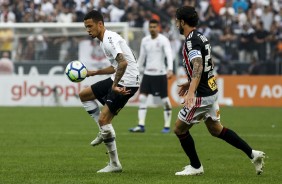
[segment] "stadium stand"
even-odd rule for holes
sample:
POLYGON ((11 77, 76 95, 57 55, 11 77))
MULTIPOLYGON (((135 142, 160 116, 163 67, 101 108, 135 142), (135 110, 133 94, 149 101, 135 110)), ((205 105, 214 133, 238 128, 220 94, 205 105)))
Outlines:
MULTIPOLYGON (((171 42, 174 46, 174 55, 177 60, 181 62, 181 56, 180 49, 182 41, 179 37, 178 32, 173 24, 175 19, 174 15, 177 7, 184 5, 194 6, 200 14, 200 20, 199 29, 209 38, 213 46, 214 59, 217 64, 219 74, 282 74, 282 63, 281 59, 282 55, 282 0, 230 0, 226 1, 210 0, 104 0, 0 0, 0 22, 5 23, 17 22, 15 23, 50 22, 70 23, 73 22, 82 22, 85 13, 92 9, 98 9, 103 13, 106 21, 111 22, 128 22, 132 30, 142 30, 142 34, 147 34, 148 19, 155 18, 161 20, 162 24, 161 28, 163 33, 170 38, 171 42), (258 72, 253 69, 261 67, 258 72)), ((14 54, 13 62, 21 62, 30 60, 43 61, 57 60, 62 63, 76 57, 67 54, 77 50, 79 39, 69 39, 62 37, 51 39, 43 35, 31 36, 20 40, 16 49, 19 54, 14 54), (60 51, 55 55, 49 55, 56 49, 60 51), (28 46, 19 48, 23 45, 28 46)), ((139 50, 137 46, 136 53, 139 50)))

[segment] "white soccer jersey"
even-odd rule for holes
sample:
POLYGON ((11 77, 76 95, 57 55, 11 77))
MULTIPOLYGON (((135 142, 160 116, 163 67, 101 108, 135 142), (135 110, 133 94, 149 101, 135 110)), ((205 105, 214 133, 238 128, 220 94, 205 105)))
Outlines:
POLYGON ((144 70, 144 74, 149 75, 163 75, 167 74, 167 70, 173 70, 173 64, 172 51, 170 43, 167 37, 159 33, 157 37, 153 39, 152 39, 151 35, 149 35, 143 38, 141 42, 140 53, 140 55, 138 59, 139 66, 142 67, 146 59, 146 64, 144 70), (165 57, 167 60, 167 68, 165 62, 165 61, 165 57))
MULTIPOLYGON (((122 53, 126 60, 128 64, 125 72, 123 76, 119 82, 120 85, 128 87, 137 87, 140 85, 139 72, 138 65, 136 60, 131 50, 124 39, 118 34, 115 32, 111 32, 113 31, 106 30, 104 34, 103 41, 104 42, 100 42, 100 45, 103 51, 107 58, 110 62, 112 66, 116 69, 118 65, 117 61, 115 59, 118 53, 122 53)), ((112 74, 111 79, 114 80, 116 72, 112 74)))

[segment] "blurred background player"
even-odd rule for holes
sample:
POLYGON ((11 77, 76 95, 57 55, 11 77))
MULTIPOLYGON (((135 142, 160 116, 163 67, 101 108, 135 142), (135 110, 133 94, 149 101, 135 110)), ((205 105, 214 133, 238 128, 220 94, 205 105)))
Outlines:
POLYGON ((153 18, 149 23, 149 30, 150 34, 142 39, 141 44, 140 51, 140 55, 138 61, 140 68, 144 67, 144 73, 140 88, 138 117, 139 119, 138 125, 135 127, 128 130, 131 132, 145 132, 145 122, 147 110, 147 99, 149 94, 160 97, 164 108, 164 127, 162 131, 164 133, 168 133, 170 130, 171 118, 172 114, 170 98, 169 100, 168 96, 167 83, 167 79, 171 78, 173 74, 173 64, 172 51, 169 39, 159 32, 159 22, 153 18))
POLYGON ((91 143, 91 145, 96 146, 103 142, 104 142, 108 152, 110 160, 109 164, 104 168, 98 171, 98 173, 117 172, 121 172, 122 168, 118 156, 116 142, 116 136, 115 131, 111 123, 112 120, 126 104, 129 98, 131 98, 137 91, 140 85, 138 64, 131 50, 124 39, 115 32, 110 31, 105 28, 102 14, 95 10, 93 10, 86 14, 84 21, 84 25, 89 35, 94 39, 96 38, 100 40, 100 45, 104 53, 111 64, 111 66, 98 70, 88 71, 87 76, 91 76, 109 74, 113 74, 108 78, 98 82, 82 90, 79 94, 80 99, 85 109, 89 114, 98 124, 100 131, 98 135, 91 143), (100 112, 96 99, 102 104, 104 105, 100 112))
POLYGON ((185 39, 182 52, 183 54, 183 64, 185 68, 188 80, 187 82, 179 86, 180 88, 179 95, 184 97, 184 106, 179 112, 175 125, 174 131, 177 136, 186 155, 190 159, 190 164, 184 167, 184 170, 175 173, 175 175, 199 175, 204 173, 203 167, 198 157, 193 138, 188 130, 203 119, 210 134, 225 141, 236 148, 241 150, 249 157, 255 168, 257 174, 261 174, 263 171, 265 152, 254 150, 241 138, 233 131, 223 126, 220 121, 220 112, 218 102, 218 91, 216 81, 213 72, 214 65, 211 56, 211 47, 209 41, 204 35, 197 31, 196 27, 199 20, 198 15, 194 8, 190 6, 184 6, 176 10, 176 25, 179 30, 180 34, 184 35, 185 39))

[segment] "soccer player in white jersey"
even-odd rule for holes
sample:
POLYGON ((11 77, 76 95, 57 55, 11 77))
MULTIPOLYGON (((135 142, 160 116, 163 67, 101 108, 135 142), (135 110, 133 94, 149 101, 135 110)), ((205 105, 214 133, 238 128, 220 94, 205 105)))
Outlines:
POLYGON ((184 107, 179 111, 178 118, 176 121, 174 131, 177 136, 186 155, 190 159, 190 164, 184 167, 184 170, 174 173, 177 175, 199 175, 204 173, 203 167, 197 154, 194 142, 189 130, 203 119, 210 134, 223 140, 246 154, 254 165, 257 174, 261 174, 263 171, 265 152, 254 150, 241 138, 232 130, 223 126, 220 121, 220 114, 218 102, 218 91, 215 78, 213 74, 214 65, 211 56, 211 47, 207 38, 201 33, 197 31, 196 27, 199 19, 194 7, 188 6, 184 6, 176 10, 176 25, 179 30, 179 32, 185 36, 182 53, 183 55, 183 65, 186 71, 188 81, 180 86, 179 95, 184 97, 184 107))
POLYGON ((96 83, 82 90, 79 94, 80 99, 85 109, 93 119, 97 122, 100 131, 95 139, 91 143, 91 145, 96 146, 103 142, 107 148, 110 160, 109 164, 104 168, 98 171, 98 173, 117 172, 122 172, 122 167, 118 157, 116 142, 115 138, 116 136, 115 131, 111 123, 112 120, 126 104, 129 98, 130 98, 135 94, 138 89, 140 84, 139 77, 139 71, 137 62, 131 50, 124 39, 120 35, 115 32, 110 31, 105 28, 102 14, 96 10, 92 10, 84 16, 84 24, 88 33, 93 39, 96 38, 100 41, 100 45, 107 58, 111 63, 111 66, 103 69, 92 71, 88 71, 87 76, 93 76, 98 75, 111 74, 111 77, 96 83), (104 105, 100 112, 96 99, 102 104, 104 105))
POLYGON ((149 94, 160 97, 163 105, 164 111, 164 128, 162 129, 162 133, 168 133, 170 130, 171 118, 172 114, 171 105, 170 99, 168 98, 167 85, 167 79, 171 78, 173 74, 173 64, 172 51, 169 39, 159 32, 159 21, 152 19, 149 23, 149 30, 150 34, 142 39, 141 44, 140 51, 140 55, 138 61, 140 68, 145 64, 144 73, 140 88, 139 102, 138 119, 139 119, 138 124, 136 127, 129 129, 130 132, 145 132, 145 121, 147 110, 147 99, 149 94), (166 66, 165 59, 167 63, 166 66))

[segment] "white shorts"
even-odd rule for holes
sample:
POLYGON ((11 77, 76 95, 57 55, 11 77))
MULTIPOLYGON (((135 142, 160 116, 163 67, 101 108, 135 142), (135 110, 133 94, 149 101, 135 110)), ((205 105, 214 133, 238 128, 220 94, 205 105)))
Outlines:
POLYGON ((209 117, 213 119, 215 121, 219 121, 220 119, 219 107, 218 102, 218 94, 213 94, 215 95, 204 97, 196 97, 196 102, 195 104, 190 110, 184 106, 179 112, 178 114, 178 118, 182 121, 188 124, 194 124, 198 123, 202 120, 206 121, 209 117))

